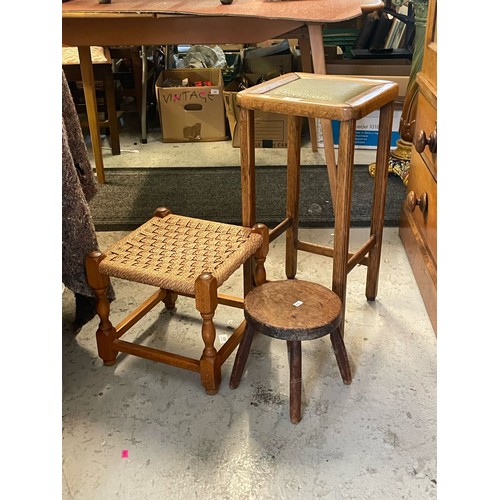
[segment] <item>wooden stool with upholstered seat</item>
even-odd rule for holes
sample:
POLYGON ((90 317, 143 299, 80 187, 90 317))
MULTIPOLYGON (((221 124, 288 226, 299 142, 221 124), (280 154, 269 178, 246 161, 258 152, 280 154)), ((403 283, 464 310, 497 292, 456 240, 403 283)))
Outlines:
MULTIPOLYGON (((241 91, 237 95, 237 102, 240 108, 242 197, 242 224, 250 227, 255 221, 256 204, 255 181, 254 110, 288 115, 287 198, 285 217, 278 225, 270 230, 270 242, 286 231, 286 244, 285 269, 287 278, 294 278, 297 272, 297 255, 299 250, 333 258, 332 289, 340 298, 342 305, 340 329, 343 335, 346 294, 347 274, 358 264, 367 265, 366 296, 368 300, 376 300, 382 241, 394 99, 398 97, 398 84, 388 81, 363 78, 303 73, 289 73, 241 91), (325 152, 334 214, 334 243, 332 247, 299 240, 299 205, 301 126, 304 117, 327 121, 336 120, 340 122, 340 133, 338 139, 338 163, 325 152), (370 234, 365 243, 354 253, 349 253, 349 238, 356 124, 357 120, 376 110, 380 111, 370 234)), ((250 267, 246 266, 245 273, 246 291, 252 288, 250 267)), ((324 137, 325 145, 332 142, 333 137, 324 137)))
MULTIPOLYGON (((118 155, 121 153, 120 146, 118 116, 115 99, 115 87, 112 69, 112 60, 108 49, 97 46, 92 46, 91 51, 92 67, 96 84, 101 81, 104 88, 104 98, 106 111, 104 118, 99 121, 100 127, 109 130, 109 139, 112 155, 118 155)), ((78 82, 82 80, 79 55, 77 47, 62 47, 62 66, 68 82, 78 82)), ((84 121, 82 126, 88 126, 84 121)))
POLYGON ((218 303, 243 308, 243 299, 227 295, 218 294, 218 288, 245 262, 252 257, 255 265, 255 280, 258 285, 266 281, 264 264, 268 249, 268 231, 265 225, 258 224, 250 228, 202 220, 173 214, 167 208, 158 208, 151 219, 111 246, 103 253, 95 251, 88 255, 86 261, 87 280, 97 296, 97 312, 101 321, 96 333, 98 352, 105 365, 114 365, 119 351, 200 373, 201 382, 208 394, 216 394, 221 380, 221 366, 240 342, 244 329, 245 321, 237 328, 218 351, 214 346, 216 334, 213 318, 218 303), (200 360, 119 339, 123 335, 158 303, 163 302, 168 309, 174 309, 177 295, 193 297, 202 318, 201 338, 204 344, 200 360), (122 320, 115 328, 109 320, 110 305, 107 298, 110 276, 159 288, 159 290, 122 320))
POLYGON ((296 280, 285 280, 268 282, 255 288, 245 296, 244 309, 247 326, 235 359, 230 381, 230 388, 236 388, 239 384, 249 353, 255 330, 267 336, 287 341, 290 357, 289 361, 290 371, 290 421, 295 424, 301 420, 302 365, 301 356, 301 342, 319 338, 329 334, 342 378, 345 384, 351 384, 352 378, 349 363, 340 329, 342 305, 339 298, 334 292, 319 284, 296 280))

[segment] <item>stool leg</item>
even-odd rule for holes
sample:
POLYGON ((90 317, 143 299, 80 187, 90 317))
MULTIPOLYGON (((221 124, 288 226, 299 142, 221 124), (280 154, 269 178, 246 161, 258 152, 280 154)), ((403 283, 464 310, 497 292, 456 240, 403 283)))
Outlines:
POLYGON ((254 226, 252 232, 256 232, 262 236, 263 240, 261 247, 255 252, 254 257, 255 264, 254 273, 254 277, 255 285, 258 286, 264 284, 266 281, 266 274, 265 263, 266 259, 269 249, 269 229, 263 224, 259 223, 254 226))
POLYGON ((352 380, 352 377, 348 358, 343 339, 339 327, 335 331, 330 334, 330 337, 333 348, 337 362, 344 384, 351 384, 352 380))
POLYGON ((390 144, 392 130, 393 110, 393 103, 391 102, 380 109, 378 144, 377 148, 373 199, 372 206, 371 229, 370 235, 375 237, 375 244, 371 249, 368 255, 366 293, 367 300, 375 300, 377 294, 383 232, 389 162, 390 144))
POLYGON ((333 268, 332 273, 332 289, 338 296, 342 303, 342 320, 340 328, 343 336, 346 297, 348 252, 349 246, 351 206, 353 172, 354 156, 355 134, 355 120, 349 120, 340 122, 338 163, 334 204, 334 213, 335 215, 334 226, 333 268))
POLYGON ((301 374, 302 370, 301 349, 301 341, 287 341, 287 344, 290 356, 289 367, 290 365, 290 419, 293 424, 298 424, 301 419, 301 401, 302 383, 301 374))
POLYGON ((202 384, 208 394, 212 395, 217 394, 221 379, 221 366, 217 351, 214 346, 216 334, 213 318, 217 304, 217 283, 215 278, 209 273, 203 273, 196 279, 195 286, 195 296, 196 308, 200 313, 203 320, 202 327, 202 336, 205 346, 200 361, 200 375, 202 384))
POLYGON ((165 308, 168 310, 173 310, 175 309, 175 305, 178 295, 170 290, 165 290, 166 294, 165 298, 163 300, 164 305, 165 303, 165 308))
POLYGON ((288 116, 288 137, 287 160, 287 198, 286 217, 292 220, 291 226, 286 230, 286 275, 288 279, 293 279, 297 271, 297 253, 296 242, 298 238, 298 225, 300 174, 301 127, 302 117, 296 116, 288 116))
POLYGON ((234 389, 238 387, 248 358, 252 342, 254 335, 254 330, 251 325, 247 322, 244 333, 237 352, 233 366, 229 384, 230 388, 234 389))
POLYGON ((109 65, 109 73, 107 70, 104 80, 105 98, 106 102, 107 118, 110 134, 110 143, 113 156, 114 155, 120 155, 120 148, 119 129, 117 116, 115 99, 114 82, 111 69, 109 65))
MULTIPOLYGON (((241 172, 242 204, 242 225, 246 227, 253 227, 255 223, 256 200, 255 199, 255 146, 254 123, 254 111, 243 108, 240 108, 240 150, 241 172)), ((243 266, 244 296, 253 288, 253 259, 249 259, 243 266)))
POLYGON ((107 293, 110 281, 108 276, 100 273, 98 268, 99 264, 105 256, 100 251, 93 251, 86 258, 86 266, 87 280, 89 284, 93 289, 97 299, 96 306, 97 313, 100 319, 99 327, 96 333, 96 338, 99 355, 103 361, 104 365, 111 366, 115 364, 118 351, 113 348, 113 341, 117 338, 115 329, 109 320, 110 305, 107 297, 107 293))
MULTIPOLYGON (((165 290, 166 295, 163 301, 167 310, 174 310, 176 301, 179 295, 169 290, 165 290)), ((154 210, 153 217, 157 217, 162 218, 166 217, 172 213, 171 210, 165 207, 159 207, 154 210)))

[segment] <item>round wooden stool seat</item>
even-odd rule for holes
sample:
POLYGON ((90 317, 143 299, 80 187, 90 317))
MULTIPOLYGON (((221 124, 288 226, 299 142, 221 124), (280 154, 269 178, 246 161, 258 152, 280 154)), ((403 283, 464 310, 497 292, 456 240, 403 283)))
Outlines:
POLYGON ((301 341, 312 340, 329 334, 342 378, 345 384, 350 384, 352 380, 348 359, 340 329, 342 313, 342 302, 334 292, 319 284, 298 280, 271 281, 255 288, 246 295, 244 303, 244 312, 247 325, 235 359, 230 381, 230 388, 236 388, 239 384, 249 353, 255 329, 267 336, 287 341, 290 358, 290 418, 293 424, 301 421, 301 363, 301 341))
POLYGON ((245 318, 260 332, 268 336, 289 341, 299 341, 316 339, 330 333, 340 325, 342 306, 340 299, 334 292, 319 284, 298 280, 284 280, 265 283, 249 292, 245 298, 245 318))

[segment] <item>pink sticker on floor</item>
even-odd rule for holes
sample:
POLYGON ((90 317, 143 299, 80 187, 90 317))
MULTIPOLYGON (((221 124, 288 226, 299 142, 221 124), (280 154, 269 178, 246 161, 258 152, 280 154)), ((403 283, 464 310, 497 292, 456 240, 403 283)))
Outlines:
POLYGON ((128 458, 128 450, 122 450, 121 455, 122 458, 128 458))

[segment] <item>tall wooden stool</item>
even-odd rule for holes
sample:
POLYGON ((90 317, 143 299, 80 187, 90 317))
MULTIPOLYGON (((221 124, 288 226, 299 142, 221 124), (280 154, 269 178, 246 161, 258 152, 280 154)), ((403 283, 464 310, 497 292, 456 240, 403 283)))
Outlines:
POLYGON ((255 288, 246 295, 244 303, 244 312, 247 325, 235 359, 230 380, 230 388, 238 387, 249 353, 255 330, 275 339, 286 340, 289 352, 290 384, 290 421, 296 425, 301 419, 302 368, 301 353, 301 342, 319 338, 329 334, 342 378, 345 384, 350 384, 352 380, 348 359, 340 329, 342 305, 338 296, 324 286, 314 283, 296 280, 286 280, 268 282, 255 288))
MULTIPOLYGON (((288 115, 287 201, 285 218, 269 232, 271 241, 286 231, 286 277, 294 278, 297 271, 297 250, 333 257, 332 289, 340 298, 342 305, 340 328, 343 336, 346 295, 347 274, 359 263, 367 266, 366 296, 368 300, 375 300, 377 293, 383 229, 393 111, 393 103, 398 94, 398 83, 363 78, 303 73, 289 73, 239 92, 236 100, 240 108, 241 146, 242 206, 242 221, 245 226, 255 223, 256 200, 255 183, 254 110, 288 115), (301 125, 302 117, 340 121, 340 134, 338 140, 338 165, 333 158, 327 158, 327 167, 335 218, 334 223, 334 248, 298 240, 298 220, 300 173, 301 125), (380 110, 380 115, 370 234, 368 240, 353 254, 348 253, 356 121, 376 110, 380 110)), ((252 288, 251 269, 247 265, 244 274, 245 290, 252 288)), ((324 137, 324 141, 332 141, 333 137, 324 137)))
POLYGON ((252 257, 255 264, 255 279, 258 284, 264 283, 266 278, 264 264, 268 249, 268 231, 265 225, 257 224, 253 229, 176 215, 165 208, 158 208, 152 218, 101 253, 97 251, 91 252, 86 259, 86 269, 88 282, 95 292, 100 323, 96 334, 98 353, 106 366, 114 365, 119 351, 199 373, 202 384, 208 394, 216 394, 221 380, 221 367, 240 342, 245 326, 244 320, 218 351, 214 346, 216 334, 213 318, 218 304, 222 304, 242 308, 244 299, 218 293, 219 287, 247 260, 252 257), (169 309, 174 309, 177 294, 195 298, 196 307, 202 317, 201 338, 201 357, 198 359, 120 339, 130 328, 161 302, 169 309), (110 276, 159 288, 153 295, 126 316, 115 328, 109 320, 110 305, 107 298, 110 276))

